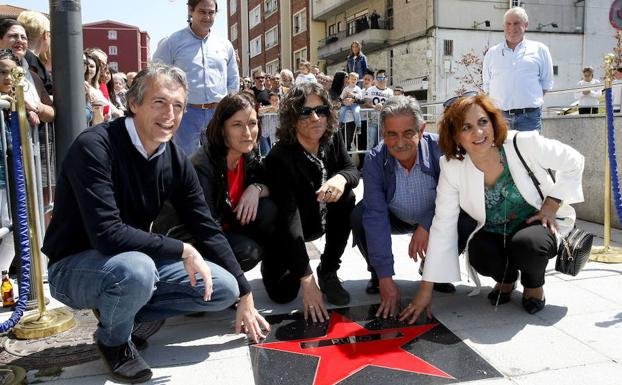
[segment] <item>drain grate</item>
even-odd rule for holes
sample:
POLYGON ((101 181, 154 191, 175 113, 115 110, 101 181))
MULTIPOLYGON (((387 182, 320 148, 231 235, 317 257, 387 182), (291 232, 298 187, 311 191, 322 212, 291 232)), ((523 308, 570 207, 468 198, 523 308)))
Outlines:
POLYGON ((96 328, 97 322, 91 311, 74 311, 76 326, 70 330, 45 338, 29 340, 18 340, 11 335, 0 337, 0 362, 20 366, 28 370, 70 366, 96 360, 100 358, 93 339, 93 334, 96 328))

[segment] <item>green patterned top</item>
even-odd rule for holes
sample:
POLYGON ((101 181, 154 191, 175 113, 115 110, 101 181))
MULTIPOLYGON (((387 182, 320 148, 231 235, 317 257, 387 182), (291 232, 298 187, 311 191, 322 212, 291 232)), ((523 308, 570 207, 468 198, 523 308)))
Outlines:
POLYGON ((483 228, 486 231, 501 234, 510 235, 520 225, 527 219, 535 214, 538 210, 526 202, 520 193, 513 180, 507 162, 504 149, 500 147, 500 155, 503 166, 503 171, 493 187, 485 187, 486 222, 483 228))

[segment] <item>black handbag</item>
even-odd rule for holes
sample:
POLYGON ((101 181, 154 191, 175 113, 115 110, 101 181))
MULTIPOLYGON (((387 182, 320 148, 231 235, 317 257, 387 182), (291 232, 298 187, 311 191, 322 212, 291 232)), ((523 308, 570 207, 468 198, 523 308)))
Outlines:
MULTIPOLYGON (((555 270, 567 275, 576 276, 581 270, 587 262, 589 258, 593 242, 594 235, 575 226, 568 235, 562 238, 557 253, 555 270)), ((513 139, 513 145, 518 156, 543 201, 545 198, 540 188, 540 183, 526 163, 519 150, 516 141, 517 133, 513 139)), ((555 182, 555 177, 549 168, 547 171, 555 182)))

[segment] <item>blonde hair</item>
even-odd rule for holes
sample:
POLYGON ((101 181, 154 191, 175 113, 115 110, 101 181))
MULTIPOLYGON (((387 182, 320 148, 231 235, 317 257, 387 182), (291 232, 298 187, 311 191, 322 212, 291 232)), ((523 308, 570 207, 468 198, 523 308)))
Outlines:
POLYGON ((353 77, 355 77, 358 81, 359 75, 359 74, 355 72, 351 72, 348 74, 348 78, 353 77))
POLYGON ((41 38, 45 32, 50 32, 50 22, 48 18, 42 14, 38 12, 34 11, 23 11, 18 15, 17 21, 23 25, 29 40, 35 40, 41 38))

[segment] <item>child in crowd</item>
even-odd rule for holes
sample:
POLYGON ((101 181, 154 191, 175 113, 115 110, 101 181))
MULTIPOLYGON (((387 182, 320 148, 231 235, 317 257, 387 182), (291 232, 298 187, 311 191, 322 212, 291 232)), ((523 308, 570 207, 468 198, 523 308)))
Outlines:
POLYGON ((299 73, 295 81, 295 85, 299 85, 308 82, 316 82, 316 76, 311 73, 312 67, 311 63, 307 61, 302 61, 299 65, 299 73))
POLYGON ((357 84, 359 76, 355 71, 348 74, 347 83, 340 96, 342 103, 339 113, 339 123, 345 123, 348 111, 352 112, 357 132, 360 132, 361 127, 360 106, 356 101, 362 98, 362 90, 357 84), (344 104, 343 102, 350 99, 352 103, 348 105, 344 104))
POLYGON ((279 126, 279 118, 278 114, 279 110, 280 97, 278 93, 272 92, 269 95, 270 106, 264 106, 259 108, 259 115, 261 118, 261 134, 259 139, 260 151, 261 156, 265 157, 276 142, 276 131, 279 126))

